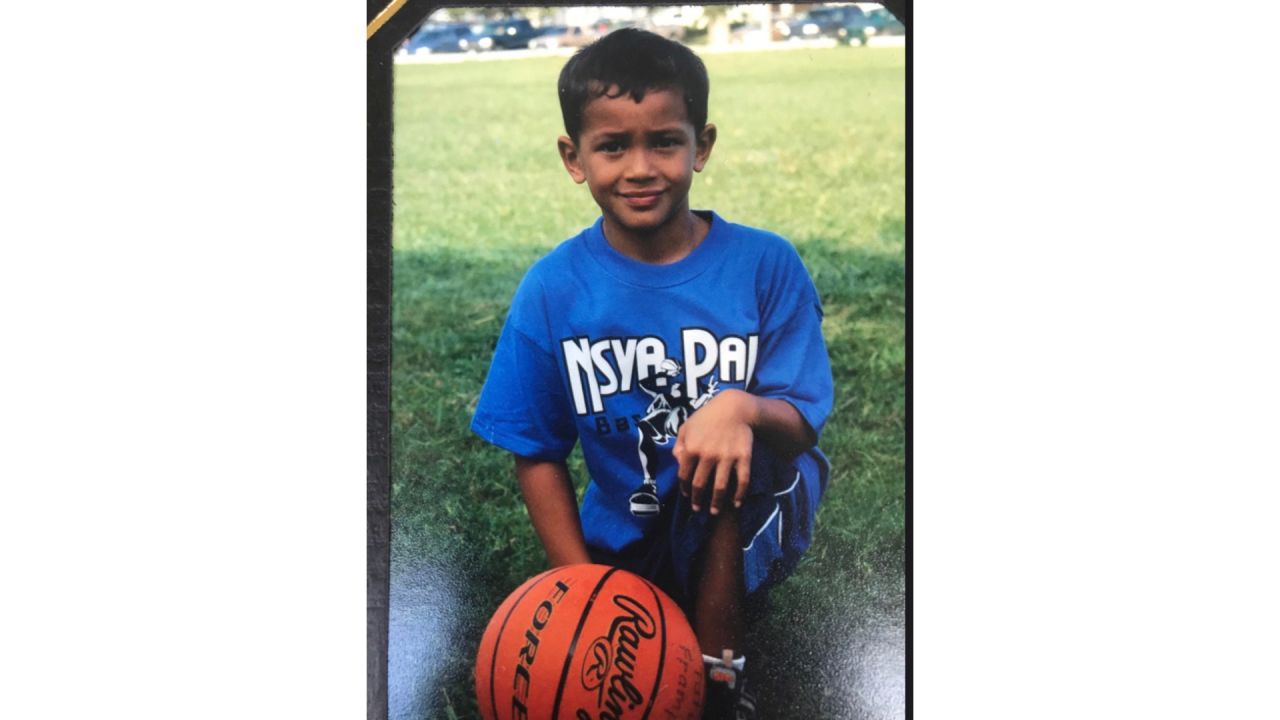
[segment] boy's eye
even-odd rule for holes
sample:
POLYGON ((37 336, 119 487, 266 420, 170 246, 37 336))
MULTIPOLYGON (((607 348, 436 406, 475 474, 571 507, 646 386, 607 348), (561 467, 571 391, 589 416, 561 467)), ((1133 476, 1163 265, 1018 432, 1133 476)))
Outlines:
POLYGON ((660 138, 655 142, 655 146, 659 148, 667 148, 679 146, 680 142, 678 138, 670 137, 663 137, 665 138, 660 138))
POLYGON ((602 144, 598 146, 598 151, 608 154, 620 152, 624 148, 620 142, 610 141, 602 144))

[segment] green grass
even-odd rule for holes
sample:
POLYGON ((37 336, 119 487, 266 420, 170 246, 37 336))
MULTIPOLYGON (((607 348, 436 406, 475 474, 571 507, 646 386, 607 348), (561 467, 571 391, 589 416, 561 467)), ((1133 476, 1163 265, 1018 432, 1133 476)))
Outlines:
MULTIPOLYGON (((774 593, 771 614, 751 628, 755 647, 753 679, 761 689, 763 717, 879 717, 848 660, 831 649, 875 625, 901 628, 903 602, 905 367, 905 134, 904 53, 898 49, 836 48, 705 56, 712 80, 711 113, 720 135, 708 168, 693 182, 692 206, 714 209, 727 219, 780 232, 797 246, 826 306, 825 328, 838 394, 821 445, 833 462, 832 484, 820 512, 814 544, 795 575, 774 593)), ((476 439, 467 428, 509 300, 523 272, 535 259, 594 220, 599 213, 586 190, 570 181, 556 155, 555 140, 563 132, 554 87, 562 58, 397 67, 396 92, 393 343, 393 585, 393 627, 404 586, 429 586, 449 603, 432 626, 393 631, 392 651, 412 654, 418 641, 446 648, 405 680, 413 685, 398 706, 411 717, 477 717, 469 680, 480 631, 501 598, 545 562, 515 486, 509 455, 476 439)), ((570 467, 581 487, 587 478, 577 455, 570 467)))

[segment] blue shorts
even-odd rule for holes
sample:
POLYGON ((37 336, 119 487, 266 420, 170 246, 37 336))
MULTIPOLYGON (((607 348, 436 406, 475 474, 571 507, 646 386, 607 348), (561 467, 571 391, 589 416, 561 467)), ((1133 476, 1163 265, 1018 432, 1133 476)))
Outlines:
MULTIPOLYGON (((738 513, 745 588, 748 597, 767 589, 789 576, 811 543, 816 511, 828 482, 829 468, 828 459, 815 447, 790 460, 781 460, 763 443, 757 442, 753 449, 750 488, 738 513)), ((664 501, 661 514, 652 527, 648 541, 636 542, 619 553, 589 546, 592 561, 626 569, 649 579, 688 609, 696 584, 698 567, 714 521, 705 506, 698 514, 691 511, 689 500, 676 494, 664 501)))

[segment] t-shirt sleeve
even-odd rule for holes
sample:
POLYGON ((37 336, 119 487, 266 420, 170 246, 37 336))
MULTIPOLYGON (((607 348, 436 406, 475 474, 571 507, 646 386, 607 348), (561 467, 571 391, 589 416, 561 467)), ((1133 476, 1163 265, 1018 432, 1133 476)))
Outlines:
POLYGON ((756 368, 749 390, 758 396, 786 400, 792 404, 819 438, 832 407, 834 391, 830 363, 821 329, 822 309, 817 291, 797 253, 789 244, 782 243, 771 260, 762 265, 760 283, 762 330, 756 368))
POLYGON ((543 460, 562 461, 569 455, 577 439, 576 427, 550 342, 544 296, 535 273, 531 271, 518 288, 499 338, 470 428, 484 440, 518 455, 543 460))

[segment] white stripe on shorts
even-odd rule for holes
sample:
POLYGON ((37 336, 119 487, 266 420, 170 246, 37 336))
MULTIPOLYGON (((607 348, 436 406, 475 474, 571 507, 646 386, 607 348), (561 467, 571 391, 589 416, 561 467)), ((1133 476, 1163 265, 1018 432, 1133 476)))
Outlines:
POLYGON ((757 532, 756 532, 748 546, 744 547, 743 550, 745 552, 749 551, 754 545, 755 540, 768 526, 775 516, 779 518, 779 531, 781 534, 781 528, 780 505, 775 504, 775 509, 766 521, 761 526, 757 532))

